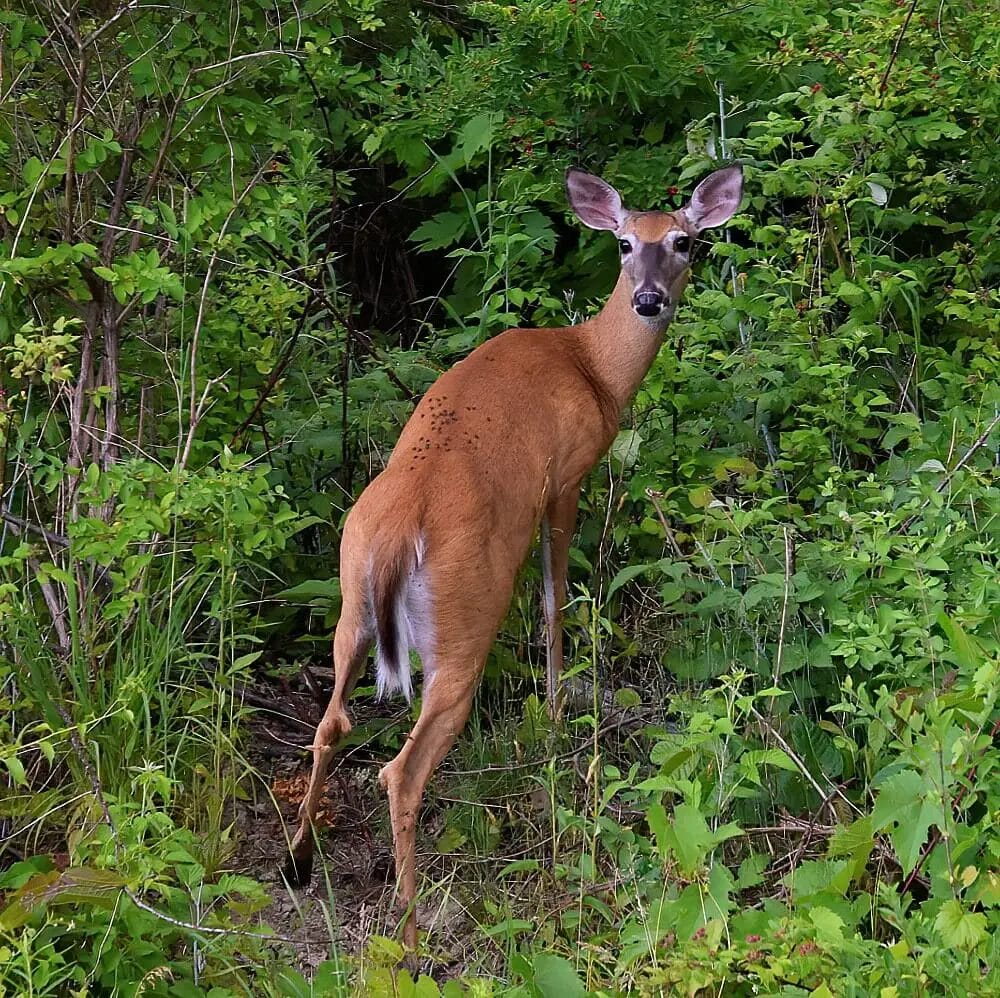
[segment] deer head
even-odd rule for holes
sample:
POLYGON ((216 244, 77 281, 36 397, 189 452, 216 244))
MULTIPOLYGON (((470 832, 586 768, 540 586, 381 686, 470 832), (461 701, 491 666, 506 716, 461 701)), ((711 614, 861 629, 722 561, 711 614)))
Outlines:
POLYGON ((569 201, 580 220, 590 228, 611 231, 618 237, 623 272, 635 314, 659 330, 671 320, 690 273, 690 255, 695 240, 702 231, 725 223, 738 209, 743 193, 742 167, 737 164, 713 172, 697 186, 689 202, 677 212, 646 211, 634 212, 626 209, 618 192, 600 178, 575 168, 567 170, 566 179, 569 201))

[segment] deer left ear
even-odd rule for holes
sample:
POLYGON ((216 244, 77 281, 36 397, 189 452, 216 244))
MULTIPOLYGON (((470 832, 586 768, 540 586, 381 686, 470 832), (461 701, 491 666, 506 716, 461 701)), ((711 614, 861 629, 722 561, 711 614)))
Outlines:
POLYGON ((696 188, 689 203, 684 207, 683 212, 690 223, 699 231, 721 225, 734 215, 739 208, 743 193, 743 180, 742 165, 736 164, 716 171, 703 180, 696 188))

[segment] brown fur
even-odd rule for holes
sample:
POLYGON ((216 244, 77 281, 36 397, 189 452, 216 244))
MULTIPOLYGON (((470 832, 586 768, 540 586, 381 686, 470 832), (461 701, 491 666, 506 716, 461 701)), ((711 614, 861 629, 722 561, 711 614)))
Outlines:
POLYGON ((579 325, 560 329, 511 329, 484 343, 435 382, 407 422, 385 470, 364 491, 346 521, 341 550, 342 612, 335 639, 336 689, 313 742, 314 766, 286 874, 293 883, 309 879, 313 844, 312 823, 331 754, 351 727, 345 706, 376 629, 381 647, 395 657, 400 644, 393 610, 402 588, 419 577, 427 582, 432 608, 420 718, 398 756, 384 767, 379 778, 389 798, 405 944, 415 948, 415 826, 426 783, 464 725, 488 652, 511 599, 516 573, 526 557, 542 520, 550 710, 556 715, 562 654, 560 608, 564 602, 566 569, 581 482, 615 438, 622 413, 656 356, 672 311, 656 322, 639 318, 631 302, 637 278, 655 278, 676 304, 689 278, 687 260, 664 242, 673 230, 695 235, 684 213, 629 213, 617 235, 633 232, 640 242, 625 259, 616 287, 599 315, 579 325))

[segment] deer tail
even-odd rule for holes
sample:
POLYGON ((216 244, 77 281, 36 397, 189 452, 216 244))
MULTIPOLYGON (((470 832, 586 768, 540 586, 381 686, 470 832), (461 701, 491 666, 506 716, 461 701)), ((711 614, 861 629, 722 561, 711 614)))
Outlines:
POLYGON ((375 557, 370 579, 372 604, 377 639, 376 658, 376 691, 379 699, 401 692, 408 701, 412 700, 412 682, 409 653, 413 643, 407 609, 407 592, 411 579, 420 559, 420 545, 412 543, 407 537, 396 535, 375 557))

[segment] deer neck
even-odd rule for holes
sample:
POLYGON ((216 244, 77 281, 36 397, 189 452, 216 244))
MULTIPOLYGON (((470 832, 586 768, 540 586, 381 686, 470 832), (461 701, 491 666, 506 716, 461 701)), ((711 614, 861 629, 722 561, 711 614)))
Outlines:
POLYGON ((619 417, 629 404, 653 362, 661 345, 672 314, 672 310, 662 322, 651 323, 640 318, 632 307, 631 290, 624 275, 620 275, 616 287, 599 314, 579 326, 583 347, 592 373, 602 384, 617 406, 619 417))

